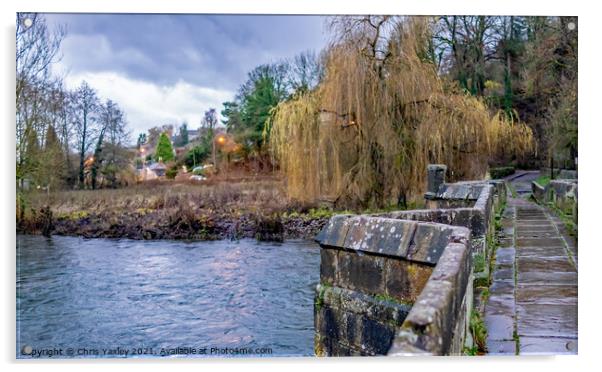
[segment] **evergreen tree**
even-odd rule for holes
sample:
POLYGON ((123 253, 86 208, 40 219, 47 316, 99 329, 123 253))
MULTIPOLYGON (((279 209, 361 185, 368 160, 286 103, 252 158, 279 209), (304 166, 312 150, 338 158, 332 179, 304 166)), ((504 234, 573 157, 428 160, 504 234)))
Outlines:
POLYGON ((174 153, 173 148, 171 142, 169 138, 165 132, 160 135, 156 149, 155 155, 155 159, 158 161, 168 162, 174 160, 174 153))
POLYGON ((145 133, 140 133, 137 140, 137 149, 140 150, 141 146, 145 144, 147 140, 147 137, 145 133))
POLYGON ((186 146, 189 142, 188 129, 188 125, 185 121, 179 128, 177 137, 174 141, 174 145, 179 147, 184 146, 186 146))
POLYGON ((53 126, 51 124, 47 130, 45 143, 43 151, 43 162, 40 168, 41 182, 45 185, 53 189, 57 188, 64 183, 65 175, 66 171, 65 166, 65 159, 63 155, 63 147, 53 126))

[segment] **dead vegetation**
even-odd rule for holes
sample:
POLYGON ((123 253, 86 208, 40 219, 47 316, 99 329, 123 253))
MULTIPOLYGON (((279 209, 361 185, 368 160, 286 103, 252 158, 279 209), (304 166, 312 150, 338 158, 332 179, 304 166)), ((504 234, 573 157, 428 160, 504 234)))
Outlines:
POLYGON ((194 210, 230 211, 243 210, 281 210, 286 202, 281 181, 271 180, 260 180, 258 181, 232 182, 219 182, 205 183, 201 185, 190 182, 170 182, 152 181, 122 189, 78 190, 59 191, 48 194, 44 193, 31 194, 29 200, 31 207, 36 209, 49 204, 57 216, 79 212, 98 213, 109 210, 149 212, 155 210, 183 209, 194 210))
POLYGON ((282 181, 268 175, 257 177, 249 176, 237 181, 231 180, 229 176, 223 176, 202 184, 176 181, 150 182, 122 189, 60 191, 51 193, 35 192, 28 195, 27 211, 18 224, 17 231, 21 233, 72 235, 88 237, 102 237, 144 239, 197 239, 201 240, 251 238, 280 241, 286 238, 311 238, 321 229, 333 212, 315 212, 310 204, 288 203, 282 181), (50 211, 50 220, 46 217, 50 211))

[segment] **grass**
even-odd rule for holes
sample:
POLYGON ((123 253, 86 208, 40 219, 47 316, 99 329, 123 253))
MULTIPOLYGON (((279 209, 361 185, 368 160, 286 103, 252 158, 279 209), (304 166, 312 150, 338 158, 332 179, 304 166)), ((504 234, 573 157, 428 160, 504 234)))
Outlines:
POLYGON ((537 183, 541 186, 544 187, 550 183, 550 176, 542 175, 541 175, 534 181, 537 183))
POLYGON ((480 253, 474 256, 474 272, 477 273, 482 272, 485 270, 486 266, 486 261, 484 253, 480 253))
POLYGON ((577 239, 577 226, 574 221, 572 214, 567 214, 555 205, 552 203, 548 203, 549 208, 554 211, 554 212, 561 220, 565 226, 569 235, 577 239))
POLYGON ((465 356, 475 356, 479 355, 478 352, 478 348, 475 346, 470 347, 470 348, 465 346, 463 351, 465 356))
POLYGON ((513 198, 518 198, 518 194, 514 188, 509 182, 507 185, 507 186, 510 191, 511 194, 513 198))
POLYGON ((486 347, 487 329, 481 315, 478 311, 473 310, 471 314, 470 323, 470 329, 478 352, 485 353, 486 351, 486 347))

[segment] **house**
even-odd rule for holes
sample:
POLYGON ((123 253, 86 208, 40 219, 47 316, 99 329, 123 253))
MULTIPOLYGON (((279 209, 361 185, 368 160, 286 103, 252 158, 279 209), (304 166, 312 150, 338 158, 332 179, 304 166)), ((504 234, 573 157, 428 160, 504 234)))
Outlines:
POLYGON ((149 169, 155 173, 157 177, 161 177, 165 176, 165 175, 167 168, 164 164, 163 162, 156 162, 158 163, 154 163, 148 167, 149 169))
POLYGON ((200 130, 198 129, 193 129, 195 130, 188 129, 188 138, 189 142, 192 141, 196 140, 200 135, 200 130))

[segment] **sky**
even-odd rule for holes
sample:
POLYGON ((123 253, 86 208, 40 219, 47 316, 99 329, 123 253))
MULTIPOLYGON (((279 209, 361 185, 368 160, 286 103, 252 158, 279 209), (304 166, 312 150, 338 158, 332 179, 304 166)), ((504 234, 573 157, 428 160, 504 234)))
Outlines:
POLYGON ((63 76, 68 88, 76 88, 84 79, 95 89, 103 100, 110 98, 118 104, 125 113, 133 137, 155 126, 166 124, 179 125, 186 120, 191 128, 197 128, 205 111, 212 107, 221 112, 223 102, 233 99, 238 87, 245 82, 247 73, 258 65, 293 57, 302 51, 311 50, 318 52, 329 42, 324 25, 325 18, 320 16, 219 15, 83 14, 45 14, 49 27, 65 26, 67 34, 61 45, 62 58, 53 67, 53 73, 63 76))

